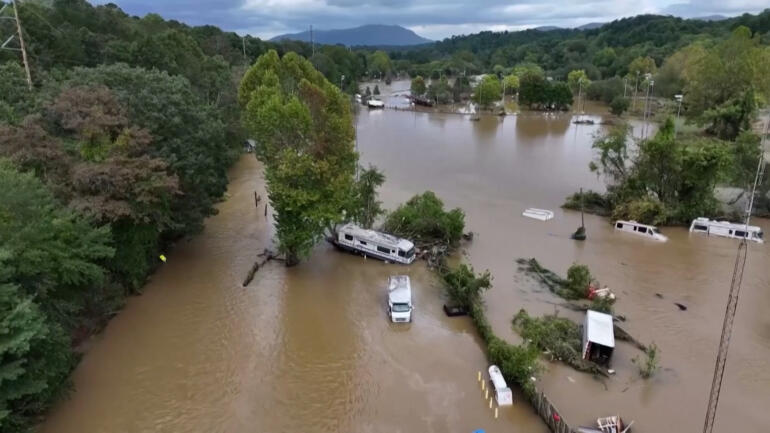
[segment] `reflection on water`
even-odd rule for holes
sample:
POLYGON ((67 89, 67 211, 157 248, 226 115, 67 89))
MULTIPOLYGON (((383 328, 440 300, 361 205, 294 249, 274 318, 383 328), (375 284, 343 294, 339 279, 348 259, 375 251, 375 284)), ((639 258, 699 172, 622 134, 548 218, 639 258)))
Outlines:
MULTIPOLYGON (((441 289, 422 262, 404 268, 333 251, 328 245, 319 245, 308 261, 290 270, 275 262, 260 270, 248 288, 239 285, 259 252, 271 243, 271 223, 253 203, 253 191, 265 195, 257 161, 247 154, 233 170, 227 199, 197 239, 179 244, 143 291, 112 321, 76 370, 74 395, 54 410, 39 430, 58 433, 139 432, 469 432, 476 429, 540 433, 548 430, 525 403, 504 409, 496 421, 477 388, 476 371, 486 369, 485 355, 467 318, 446 318, 441 309, 441 289), (394 272, 411 275, 415 308, 414 324, 403 327, 388 322, 385 312, 385 281, 394 272)), ((567 237, 579 224, 580 214, 559 209, 564 197, 579 188, 603 190, 601 182, 587 170, 593 134, 604 130, 595 114, 597 125, 575 125, 571 114, 524 113, 519 116, 484 116, 476 123, 461 115, 359 110, 357 131, 363 163, 373 162, 388 174, 381 196, 388 208, 426 189, 435 190, 449 206, 461 206, 476 237, 462 253, 477 269, 490 269, 495 286, 485 295, 489 318, 497 333, 515 342, 518 337, 510 328, 511 316, 522 307, 538 315, 556 311, 579 320, 581 315, 558 307, 559 300, 516 271, 516 257, 536 257, 545 265, 562 273, 574 261, 585 263, 621 297, 616 308, 629 319, 624 326, 645 342, 653 341, 661 347, 662 371, 651 381, 639 381, 633 360, 640 352, 620 342, 613 357, 617 376, 602 382, 553 362, 540 383, 570 424, 590 424, 597 417, 618 413, 636 421, 635 431, 695 431, 702 423, 736 245, 732 240, 692 236, 680 227, 663 229, 671 240, 663 245, 614 231, 606 219, 586 216, 588 240, 578 244, 567 237), (524 207, 552 208, 557 217, 545 223, 520 217, 524 207), (688 311, 679 311, 672 302, 686 303, 688 311)), ((765 431, 764 408, 770 406, 770 373, 766 367, 770 352, 768 247, 751 244, 720 405, 718 431, 765 431)))

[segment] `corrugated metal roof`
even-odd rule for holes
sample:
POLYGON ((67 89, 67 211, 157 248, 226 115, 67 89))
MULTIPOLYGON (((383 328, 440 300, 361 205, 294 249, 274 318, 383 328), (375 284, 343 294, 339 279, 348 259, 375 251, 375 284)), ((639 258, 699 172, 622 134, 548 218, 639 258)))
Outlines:
POLYGON ((614 348, 615 344, 612 315, 589 310, 586 313, 586 327, 585 331, 588 341, 599 344, 603 346, 614 348))

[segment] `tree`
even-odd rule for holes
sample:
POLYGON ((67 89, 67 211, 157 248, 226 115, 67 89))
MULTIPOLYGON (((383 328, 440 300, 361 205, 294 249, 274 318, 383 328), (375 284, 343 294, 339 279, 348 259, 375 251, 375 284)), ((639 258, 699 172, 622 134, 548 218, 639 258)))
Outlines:
POLYGON ((6 254, 5 264, 13 273, 7 276, 7 281, 15 282, 23 293, 34 297, 48 316, 56 322, 70 328, 75 324, 75 320, 92 295, 88 289, 104 282, 105 272, 101 261, 111 258, 114 253, 111 243, 109 226, 93 228, 84 219, 61 207, 41 182, 29 173, 20 173, 6 161, 0 160, 0 235, 3 242, 2 247, 6 254))
POLYGON ((461 238, 464 227, 464 214, 462 210, 457 208, 445 212, 443 203, 432 191, 427 191, 421 195, 416 195, 389 214, 383 225, 384 230, 393 234, 412 239, 419 245, 428 245, 443 244, 449 246, 456 245, 461 238))
POLYGON ((739 26, 733 32, 729 39, 722 41, 712 49, 706 50, 699 59, 692 61, 686 71, 687 76, 691 78, 685 88, 688 113, 698 118, 700 124, 708 124, 710 132, 721 137, 731 139, 737 136, 740 130, 745 129, 755 112, 756 104, 752 97, 757 96, 766 101, 770 96, 770 77, 766 72, 770 67, 770 50, 761 45, 759 36, 752 37, 751 32, 747 27, 739 26))
POLYGON ((443 77, 438 80, 432 80, 427 92, 427 98, 436 102, 436 103, 443 104, 450 103, 453 98, 452 90, 449 85, 447 77, 443 77))
POLYGON ((637 57, 629 64, 627 77, 630 79, 636 80, 637 76, 641 77, 643 78, 645 74, 655 74, 657 69, 656 64, 654 59, 648 56, 646 57, 637 57))
POLYGON ((574 70, 569 73, 567 81, 570 89, 573 93, 577 93, 581 88, 584 93, 591 82, 588 78, 587 74, 584 70, 580 69, 581 70, 574 70))
POLYGON ((425 82, 422 76, 419 75, 412 79, 410 88, 412 96, 419 96, 424 95, 427 89, 425 82))
POLYGON ((40 414, 54 398, 60 394, 74 361, 70 353, 69 340, 64 332, 56 325, 50 323, 30 296, 23 294, 12 281, 13 270, 5 262, 10 258, 10 251, 0 248, 0 323, 0 333, 3 343, 0 347, 0 375, 3 379, 0 395, 0 431, 5 432, 25 431, 24 427, 32 417, 40 414))
POLYGON ((307 256, 326 230, 343 220, 354 190, 354 174, 358 155, 354 152, 352 120, 348 102, 342 93, 319 73, 308 61, 294 53, 289 53, 281 58, 272 50, 260 57, 244 76, 239 91, 239 95, 246 95, 244 125, 260 142, 255 155, 265 164, 265 174, 270 201, 274 210, 279 251, 284 254, 288 267, 297 264, 300 259, 307 256))
POLYGON ((375 85, 373 93, 375 95, 380 95, 380 91, 378 85, 375 85))
POLYGON ((354 191, 351 203, 351 208, 348 214, 350 218, 364 228, 371 228, 376 218, 384 213, 382 206, 382 202, 378 200, 377 193, 377 189, 385 182, 385 174, 372 165, 365 169, 361 168, 359 177, 354 186, 354 191))
POLYGON ((630 104, 628 98, 620 96, 616 96, 610 104, 610 110, 613 115, 619 116, 623 114, 628 108, 630 104))
POLYGON ((520 83, 519 77, 513 74, 510 74, 503 79, 503 85, 506 94, 514 94, 518 91, 520 83))
POLYGON ((483 293, 491 287, 492 276, 489 271, 476 275, 472 267, 465 264, 461 264, 457 267, 446 271, 442 275, 448 297, 456 305, 468 309, 481 302, 483 293))
POLYGON ((369 72, 374 75, 378 77, 383 77, 392 70, 391 60, 386 52, 381 50, 378 50, 372 53, 368 61, 369 65, 369 72))
POLYGON ((501 99, 501 85, 499 80, 496 75, 485 75, 477 86, 474 92, 474 101, 484 108, 488 108, 495 102, 501 99))
POLYGON ((372 94, 371 90, 369 86, 367 86, 365 91, 365 95, 366 97, 370 97, 372 94))

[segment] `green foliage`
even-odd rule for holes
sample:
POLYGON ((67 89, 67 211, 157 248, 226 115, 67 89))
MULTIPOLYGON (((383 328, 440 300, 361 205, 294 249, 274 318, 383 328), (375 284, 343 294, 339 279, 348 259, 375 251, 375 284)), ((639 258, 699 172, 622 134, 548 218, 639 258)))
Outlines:
POLYGON ((657 225, 662 224, 668 221, 667 211, 665 205, 658 200, 652 197, 641 197, 643 198, 632 199, 618 204, 612 211, 612 220, 627 220, 636 221, 644 224, 657 225))
POLYGON ((514 74, 510 74, 503 79, 503 83, 505 90, 505 94, 514 94, 518 91, 520 84, 519 77, 514 74))
POLYGON ((645 359, 641 360, 634 358, 634 362, 638 364, 641 377, 645 379, 652 378, 659 368, 659 348, 652 342, 645 351, 645 359))
POLYGON ((383 225, 384 230, 395 235, 411 239, 419 246, 423 246, 439 244, 454 246, 461 238, 464 227, 464 214, 461 209, 457 208, 445 212, 443 203, 433 192, 428 191, 420 195, 416 195, 388 215, 383 225))
POLYGON ((94 228, 73 213, 60 207, 41 182, 31 174, 17 172, 8 162, 0 162, 0 239, 8 257, 5 263, 13 272, 6 278, 16 283, 21 291, 36 298, 45 312, 58 323, 71 327, 89 295, 86 288, 103 283, 105 272, 100 262, 111 257, 114 253, 111 243, 109 227, 94 228))
POLYGON ((617 96, 610 102, 610 109, 611 113, 617 116, 622 115, 626 111, 627 111, 630 105, 629 99, 621 96, 617 96))
POLYGON ((552 359, 562 360, 566 363, 574 363, 581 359, 581 352, 582 337, 578 325, 568 319, 552 315, 547 315, 541 318, 530 317, 526 310, 521 309, 514 317, 512 322, 515 330, 525 339, 530 341, 542 351, 547 351, 552 359))
POLYGON ((698 58, 690 62, 687 73, 689 78, 685 88, 688 113, 698 118, 701 124, 710 124, 709 131, 723 138, 731 139, 737 136, 741 129, 746 129, 755 111, 755 95, 765 102, 770 98, 770 77, 766 72, 770 67, 770 51, 766 46, 762 46, 758 35, 752 37, 752 31, 742 26, 736 28, 730 37, 712 49, 701 52, 698 58))
POLYGON ((501 84, 496 75, 485 75, 475 89, 473 97, 473 100, 483 107, 488 109, 492 104, 501 99, 501 93, 502 89, 501 84))
POLYGON ((66 383, 68 374, 73 362, 69 347, 69 340, 57 325, 50 323, 29 295, 22 294, 17 285, 11 283, 13 270, 6 262, 10 255, 8 250, 0 249, 0 342, 0 376, 2 380, 2 387, 0 393, 0 431, 7 432, 24 431, 31 418, 42 413, 47 406, 62 390, 66 383))
POLYGON ((614 303, 615 299, 608 296, 595 296, 592 300, 589 308, 590 310, 612 315, 614 313, 613 308, 614 303))
POLYGON ((571 91, 576 94, 581 88, 584 93, 591 82, 584 70, 580 69, 581 70, 574 70, 568 73, 567 82, 569 86, 571 91))
POLYGON ((376 77, 383 77, 392 70, 392 66, 391 61, 388 55, 385 51, 379 50, 372 53, 369 57, 368 61, 369 69, 369 74, 376 77))
MULTIPOLYGON (((608 79, 595 81, 591 82, 585 90, 587 98, 592 100, 601 101, 610 105, 616 98, 622 98, 624 94, 624 80, 617 77, 613 77, 608 79)), ((628 91, 632 93, 633 82, 628 87, 628 91)))
POLYGON ((343 220, 354 193, 354 175, 357 159, 353 146, 353 130, 349 103, 344 95, 323 77, 308 61, 293 53, 287 54, 281 59, 275 51, 270 51, 258 59, 244 76, 239 91, 240 102, 245 105, 244 125, 258 141, 257 156, 265 165, 265 174, 270 201, 274 210, 279 249, 285 256, 287 265, 293 265, 309 254, 312 248, 322 237, 324 230, 343 220))
POLYGON ((9 61, 10 62, 0 63, 0 95, 3 95, 0 101, 0 122, 15 124, 21 121, 23 117, 32 112, 36 101, 33 95, 28 89, 24 70, 17 62, 9 61))
POLYGON ((375 95, 380 95, 380 91, 378 85, 375 85, 373 93, 375 95))
POLYGON ((446 77, 442 77, 437 80, 432 80, 430 85, 427 91, 427 98, 431 100, 435 101, 440 104, 446 104, 452 102, 453 99, 452 90, 449 85, 448 81, 446 77))
POLYGON ((528 105, 531 109, 548 110, 567 110, 573 101, 573 97, 572 92, 567 83, 549 81, 542 75, 536 71, 524 71, 520 77, 520 82, 519 99, 522 104, 528 105))
MULTIPOLYGON (((753 185, 760 156, 762 154, 761 145, 761 138, 757 135, 751 132, 742 132, 737 138, 733 144, 733 166, 729 177, 732 184, 748 188, 753 185)), ((770 176, 765 176, 766 179, 770 176)))
POLYGON ((419 96, 424 95, 427 89, 425 81, 424 81, 423 77, 419 75, 412 79, 410 88, 412 96, 419 96))
POLYGON ((588 288, 592 280, 592 277, 589 269, 587 266, 574 263, 568 269, 567 274, 567 278, 565 286, 569 298, 576 299, 587 298, 588 288))
POLYGON ((522 345, 513 345, 493 335, 487 343, 487 352, 490 363, 498 365, 507 383, 514 383, 518 385, 523 392, 528 398, 532 398, 535 394, 536 390, 532 378, 537 376, 540 372, 541 368, 538 363, 539 353, 535 346, 526 344, 522 345))
POLYGON ((591 190, 581 193, 577 192, 568 197, 562 207, 573 210, 579 210, 583 209, 585 212, 605 216, 609 216, 612 211, 612 204, 605 195, 591 190))
POLYGON ((361 168, 359 177, 353 188, 354 190, 351 201, 351 208, 347 212, 347 216, 364 228, 371 228, 377 218, 385 212, 377 196, 377 189, 385 182, 385 176, 383 172, 378 170, 375 166, 371 165, 365 169, 361 168))
POLYGON ((469 309, 474 305, 482 303, 482 293, 491 287, 491 274, 487 271, 477 275, 472 268, 464 263, 452 269, 449 269, 442 274, 442 278, 445 284, 446 291, 449 298, 453 304, 469 309))

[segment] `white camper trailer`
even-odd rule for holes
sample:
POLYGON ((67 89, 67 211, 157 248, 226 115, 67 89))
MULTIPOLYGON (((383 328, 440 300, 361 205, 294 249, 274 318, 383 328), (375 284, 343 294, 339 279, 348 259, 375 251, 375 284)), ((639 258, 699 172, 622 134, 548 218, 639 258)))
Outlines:
POLYGON ((336 238, 331 241, 339 248, 370 257, 374 257, 386 261, 404 264, 411 264, 415 258, 415 249, 414 245, 411 241, 377 231, 362 228, 352 223, 348 223, 337 230, 336 238))
POLYGON ((764 243, 762 228, 755 226, 748 226, 744 224, 738 224, 725 221, 717 221, 702 217, 693 220, 689 231, 699 233, 736 239, 746 239, 758 243, 764 243))

